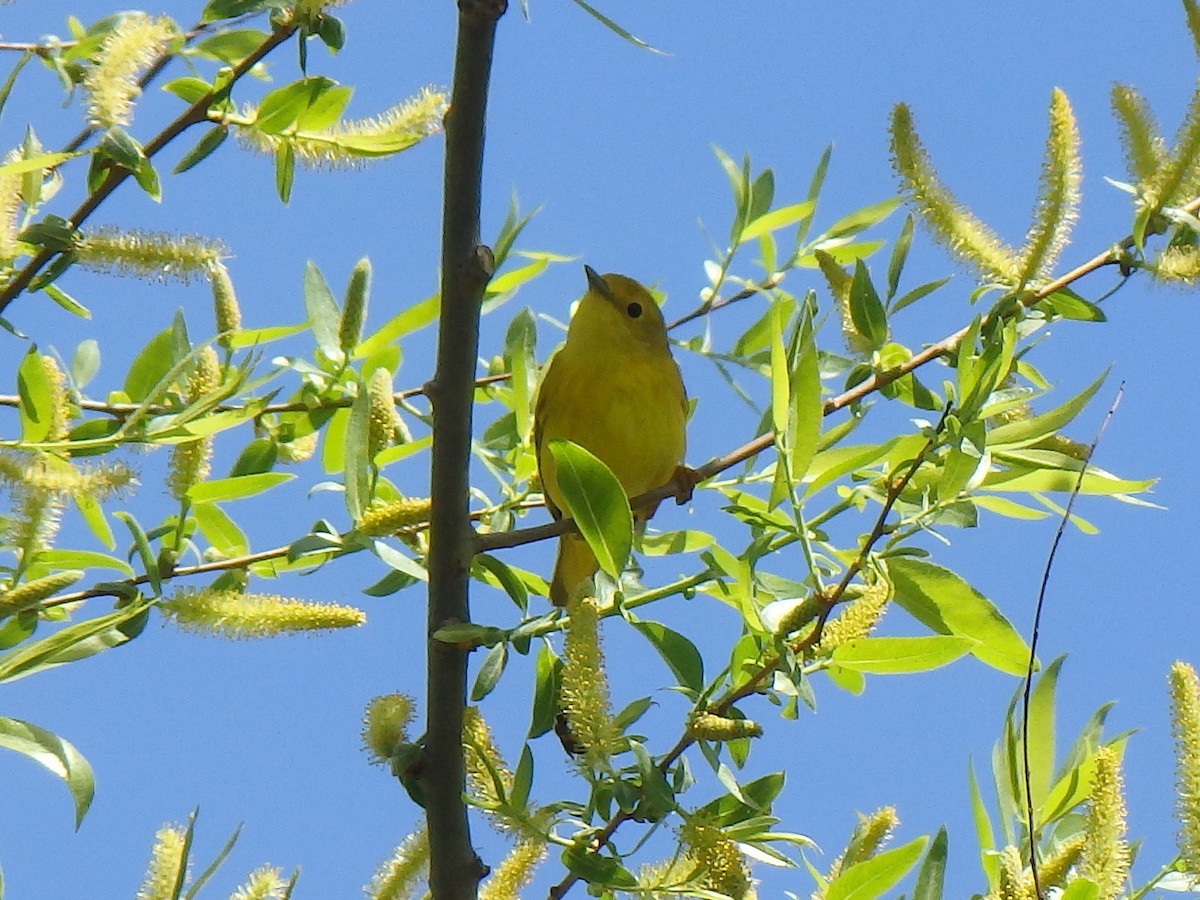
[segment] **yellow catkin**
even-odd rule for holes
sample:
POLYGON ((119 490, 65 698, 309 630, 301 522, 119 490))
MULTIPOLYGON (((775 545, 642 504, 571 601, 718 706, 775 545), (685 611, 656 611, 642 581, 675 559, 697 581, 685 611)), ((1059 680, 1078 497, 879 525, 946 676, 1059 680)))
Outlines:
POLYGON ((11 589, 0 593, 0 617, 8 616, 32 607, 60 592, 80 580, 85 573, 79 570, 66 570, 22 583, 11 589))
POLYGON ((1158 255, 1150 269, 1153 278, 1160 283, 1177 287, 1193 287, 1200 279, 1200 250, 1193 246, 1169 246, 1158 255))
POLYGON ((1009 845, 1003 849, 999 856, 999 875, 997 888, 988 895, 987 900, 1038 900, 1032 886, 1032 881, 1025 873, 1024 862, 1019 849, 1009 845))
POLYGON ((50 547, 58 530, 64 505, 61 494, 47 489, 29 486, 14 491, 13 505, 4 528, 5 541, 16 549, 22 559, 27 559, 50 547))
POLYGON ((854 354, 863 354, 869 352, 871 348, 870 343, 858 331, 853 322, 850 305, 853 279, 831 255, 821 250, 815 250, 815 256, 833 297, 839 317, 843 339, 848 350, 854 354))
POLYGON ((68 436, 70 420, 76 416, 77 412, 69 397, 66 377, 53 356, 43 355, 41 359, 50 387, 51 394, 50 413, 50 427, 45 439, 49 441, 62 441, 68 436))
POLYGON ((428 832, 424 822, 419 822, 416 830, 409 835, 380 867, 364 890, 369 900, 405 900, 416 895, 416 888, 427 879, 429 856, 428 832))
POLYGON ((736 900, 750 900, 756 896, 750 874, 744 859, 735 842, 724 836, 720 829, 697 820, 686 821, 679 833, 688 856, 700 867, 699 881, 704 888, 717 891, 736 900))
POLYGON ((1200 874, 1200 679, 1193 667, 1178 660, 1171 668, 1169 678, 1173 733, 1175 738, 1176 768, 1176 817, 1178 822, 1177 843, 1188 872, 1200 874))
MULTIPOLYGON (((826 882, 832 882, 840 875, 844 868, 872 857, 889 841, 892 833, 899 823, 895 808, 889 806, 880 808, 869 815, 858 814, 858 820, 853 830, 845 851, 834 860, 826 874, 826 882)), ((825 891, 819 890, 812 894, 813 900, 822 900, 825 891)))
POLYGON ((228 248, 218 240, 192 235, 180 235, 132 230, 127 231, 108 226, 85 230, 73 248, 77 266, 102 273, 142 278, 155 282, 177 281, 187 284, 194 278, 210 280, 213 267, 229 254, 228 248))
POLYGON ((308 461, 314 454, 319 442, 319 432, 313 432, 294 438, 290 441, 277 444, 277 459, 282 464, 296 464, 308 461))
POLYGON ((391 444, 400 425, 399 417, 396 411, 393 396, 393 383, 391 373, 385 368, 380 367, 373 371, 368 384, 369 414, 368 447, 369 458, 373 459, 378 452, 391 444))
POLYGON ((574 738, 582 752, 576 758, 583 766, 596 767, 606 764, 616 742, 617 730, 613 722, 605 664, 599 629, 599 611, 597 601, 590 597, 582 597, 573 603, 565 632, 561 692, 562 708, 574 738))
POLYGON ((764 733, 762 727, 751 720, 731 718, 705 713, 699 713, 691 717, 688 726, 688 734, 696 739, 715 741, 727 741, 743 738, 758 738, 764 733))
POLYGON ((1086 819, 1083 850, 1079 865, 1079 873, 1098 886, 1097 900, 1115 900, 1122 895, 1130 864, 1130 848, 1124 837, 1126 830, 1126 811, 1124 799, 1119 750, 1110 746, 1102 746, 1095 753, 1095 772, 1091 789, 1086 819))
POLYGON ((241 313, 232 279, 228 270, 220 260, 214 260, 208 267, 210 285, 213 299, 215 324, 219 343, 227 351, 232 350, 232 339, 241 329, 241 313))
POLYGON ((171 598, 160 603, 159 608, 172 623, 185 630, 233 639, 256 639, 311 631, 326 630, 361 626, 366 620, 365 613, 355 608, 331 603, 316 603, 274 595, 245 594, 230 590, 196 589, 181 589, 171 598))
POLYGON ((539 864, 545 859, 546 849, 544 844, 532 841, 520 841, 513 847, 505 858, 493 869, 489 876, 480 886, 477 900, 516 900, 522 896, 522 891, 531 881, 539 864))
POLYGON ((339 348, 349 354, 360 341, 368 303, 371 277, 371 266, 368 258, 362 258, 353 268, 346 291, 339 324, 339 348))
POLYGON ((263 865, 251 873, 244 884, 240 887, 230 896, 230 900, 283 900, 287 884, 283 878, 281 869, 267 865, 263 865))
POLYGON ((849 602, 837 617, 826 623, 819 642, 812 650, 817 654, 827 654, 842 645, 868 636, 874 629, 886 611, 892 593, 890 582, 878 576, 874 582, 866 585, 859 597, 849 602))
MULTIPOLYGON (((167 487, 170 494, 181 501, 192 487, 206 478, 209 473, 212 450, 212 438, 208 436, 174 445, 168 466, 167 487)), ((185 395, 187 404, 195 403, 220 385, 221 376, 220 363, 212 346, 205 346, 197 355, 194 366, 188 380, 185 395)))
POLYGON ((357 529, 366 536, 379 537, 391 535, 403 530, 429 521, 431 510, 431 502, 429 498, 405 498, 370 507, 356 524, 357 529))
MULTIPOLYGON (((1051 854, 1040 860, 1038 867, 1039 882, 1043 891, 1052 888, 1064 888, 1069 871, 1079 862, 1085 841, 1081 836, 1061 843, 1051 854)), ((1036 899, 1031 871, 1025 874, 1026 889, 1030 892, 1030 896, 1036 899)))
MULTIPOLYGON (((19 231, 19 217, 24 174, 0 175, 0 269, 17 255, 17 235, 19 231)), ((12 150, 0 160, 0 164, 12 163, 22 158, 21 151, 12 150)))
POLYGON ((181 870, 185 864, 185 850, 186 830, 178 825, 163 826, 156 834, 150 861, 145 876, 136 896, 136 900, 169 900, 175 896, 175 888, 181 870))
POLYGON ((88 115, 90 123, 101 128, 113 125, 129 125, 132 121, 134 101, 142 93, 137 81, 139 74, 164 52, 176 32, 173 22, 165 17, 154 19, 142 12, 126 13, 104 40, 91 66, 85 71, 83 85, 88 98, 88 115))
POLYGON ((403 694, 396 693, 374 697, 367 705, 363 717, 362 739, 372 764, 383 764, 388 762, 398 746, 408 741, 408 726, 413 718, 414 706, 412 698, 403 694))
MULTIPOLYGON (((476 706, 471 706, 464 709, 463 732, 464 761, 469 796, 485 810, 499 805, 510 792, 513 784, 513 775, 495 744, 493 734, 476 706)), ((496 816, 491 815, 492 824, 500 830, 508 830, 508 823, 496 816)))

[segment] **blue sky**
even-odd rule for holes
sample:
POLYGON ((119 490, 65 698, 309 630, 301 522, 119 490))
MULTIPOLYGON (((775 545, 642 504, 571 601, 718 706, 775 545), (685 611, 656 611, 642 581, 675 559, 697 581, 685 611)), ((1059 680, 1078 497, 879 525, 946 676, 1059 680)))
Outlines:
MULTIPOLYGON (((892 104, 906 101, 945 181, 1007 240, 1021 241, 1033 203, 1051 88, 1066 90, 1084 137, 1084 206, 1065 265, 1085 260, 1128 233, 1127 198, 1102 180, 1125 177, 1107 98, 1112 81, 1133 83, 1148 97, 1170 135, 1191 92, 1197 64, 1178 4, 1046 3, 608 3, 602 9, 667 55, 638 51, 562 0, 532 0, 530 23, 514 8, 499 27, 487 148, 484 237, 496 233, 513 190, 525 209, 542 206, 519 246, 579 257, 554 268, 486 320, 482 354, 497 354, 507 320, 523 306, 561 321, 584 284, 578 263, 631 275, 667 291, 667 318, 694 307, 710 249, 704 228, 723 236, 731 213, 727 185, 711 147, 775 170, 779 204, 802 200, 813 165, 829 143, 835 151, 816 227, 895 193, 884 130, 892 104)), ((351 897, 408 829, 415 812, 405 795, 358 750, 359 715, 369 697, 398 689, 422 695, 423 598, 413 590, 380 601, 357 595, 382 572, 358 559, 280 585, 282 593, 359 603, 370 624, 348 635, 230 644, 151 625, 136 643, 91 660, 6 686, 0 713, 33 721, 73 741, 98 769, 97 802, 77 835, 62 786, 23 758, 0 758, 10 810, 0 818, 0 863, 12 898, 129 897, 136 891, 154 829, 200 806, 197 858, 205 863, 240 821, 245 831, 210 895, 222 896, 260 861, 303 870, 296 897, 351 897)), ((1196 315, 1193 296, 1137 280, 1106 302, 1107 325, 1059 324, 1034 357, 1056 387, 1046 406, 1070 397, 1111 364, 1113 375, 1073 434, 1089 440, 1120 380, 1126 396, 1097 456, 1100 466, 1128 477, 1158 477, 1155 511, 1089 498, 1077 510, 1101 529, 1094 537, 1069 531, 1057 561, 1042 636, 1043 660, 1065 653, 1060 744, 1104 701, 1119 700, 1110 730, 1137 729, 1126 754, 1131 837, 1144 837, 1142 878, 1172 854, 1170 742, 1164 675, 1174 658, 1198 660, 1191 560, 1197 503, 1189 390, 1196 315)), ((375 264, 370 327, 434 291, 437 276, 441 143, 439 139, 360 172, 298 172, 289 207, 278 204, 270 162, 227 146, 198 169, 165 180, 161 207, 125 188, 92 221, 217 235, 234 250, 230 266, 250 326, 300 321, 303 265, 313 259, 339 293, 353 263, 365 254, 375 264)), ((788 723, 754 708, 769 733, 751 758, 750 771, 790 770, 777 811, 786 829, 811 835, 833 858, 860 811, 895 804, 903 821, 898 841, 950 827, 949 897, 982 889, 964 777, 970 756, 984 766, 1016 682, 969 660, 924 676, 870 679, 865 695, 853 699, 817 678, 818 712, 788 723)), ((357 87, 348 115, 372 115, 426 84, 450 83, 455 5, 358 3, 342 8, 349 42, 336 59, 312 46, 309 70, 357 87)), ((105 359, 93 396, 119 384, 129 358, 182 307, 197 336, 210 326, 208 288, 112 281, 75 271, 63 284, 94 311, 90 324, 72 319, 40 298, 23 298, 9 311, 16 326, 68 357, 79 339, 98 337, 105 359)), ((993 516, 934 551, 1026 629, 1055 523, 1014 526, 993 516)), ((910 346, 937 339, 968 322, 970 279, 920 235, 906 276, 912 284, 957 272, 952 288, 908 310, 895 329, 910 346)), ((753 417, 733 409, 707 362, 677 353, 698 408, 689 430, 689 462, 699 463, 752 437, 753 417)), ((28 67, 0 119, 0 145, 14 146, 29 121, 49 148, 74 135, 82 119, 78 100, 63 110, 51 73, 28 67)), ((288 541, 310 520, 343 514, 338 498, 296 489, 263 506, 240 508, 257 549, 288 541)), ((4 40, 66 33, 65 17, 100 18, 108 5, 23 2, 4 7, 4 40)), ((528 666, 515 665, 485 710, 513 762, 526 724, 528 666)), ((732 619, 703 596, 661 615, 708 648, 727 646, 732 619)), ((160 457, 141 459, 143 489, 128 507, 147 523, 164 514, 160 457)), ((617 705, 671 676, 654 662, 613 666, 617 705)), ((430 375, 433 333, 408 338, 397 385, 416 386, 430 375)), ((144 139, 176 111, 178 101, 150 90, 132 131, 144 139)), ((539 800, 551 800, 567 768, 555 746, 538 744, 539 800)), ((758 871, 764 898, 812 890, 805 873, 758 871)), ((719 527, 701 499, 692 510, 663 507, 660 527, 719 527)), ((746 308, 711 320, 714 340, 735 336, 758 311, 746 308)), ((474 607, 479 621, 507 621, 511 608, 494 594, 480 594, 474 607)), ((295 52, 285 48, 269 61, 276 85, 297 77, 295 52)), ((414 495, 426 481, 422 460, 391 474, 414 495)), ((0 364, 11 374, 25 345, 0 335, 0 364)), ((823 286, 813 272, 795 271, 786 282, 792 293, 823 286)), ((644 658, 646 648, 613 636, 613 659, 644 658)), ((551 548, 543 544, 512 558, 548 570, 551 548)), ((83 172, 72 171, 58 212, 74 208, 83 172)), ((197 9, 183 2, 148 8, 190 22, 197 9)), ((499 843, 481 823, 475 836, 492 862, 499 843)), ((538 351, 544 358, 561 335, 543 322, 538 351)), ((1113 280, 1104 272, 1078 287, 1097 297, 1113 280)), ((661 690, 655 696, 668 714, 682 705, 661 690)), ((560 871, 551 858, 533 897, 560 871)))

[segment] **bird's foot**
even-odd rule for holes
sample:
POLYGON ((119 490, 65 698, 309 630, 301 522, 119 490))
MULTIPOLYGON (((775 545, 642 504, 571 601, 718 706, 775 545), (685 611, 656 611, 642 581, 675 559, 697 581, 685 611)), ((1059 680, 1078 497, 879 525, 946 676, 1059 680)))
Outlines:
POLYGON ((698 471, 685 465, 680 465, 675 468, 671 483, 675 489, 674 495, 677 505, 683 505, 691 501, 696 485, 703 479, 698 471))

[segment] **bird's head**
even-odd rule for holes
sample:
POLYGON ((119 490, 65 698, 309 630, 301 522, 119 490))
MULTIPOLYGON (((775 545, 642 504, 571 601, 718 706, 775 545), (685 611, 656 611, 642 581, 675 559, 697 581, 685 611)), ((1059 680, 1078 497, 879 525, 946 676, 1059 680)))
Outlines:
POLYGON ((664 323, 661 312, 650 293, 639 283, 626 276, 612 273, 601 275, 585 265, 588 289, 582 298, 571 322, 570 335, 577 335, 585 341, 601 344, 622 343, 644 344, 649 347, 665 347, 667 343, 664 323))

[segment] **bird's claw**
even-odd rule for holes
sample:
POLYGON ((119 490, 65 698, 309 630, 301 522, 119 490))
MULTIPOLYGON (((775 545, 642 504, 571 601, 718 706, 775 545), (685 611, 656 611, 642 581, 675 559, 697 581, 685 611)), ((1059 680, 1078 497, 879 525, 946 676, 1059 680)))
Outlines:
POLYGON ((696 485, 703 479, 698 471, 685 465, 680 465, 675 468, 671 483, 674 488, 674 495, 677 505, 683 505, 691 501, 696 485))

